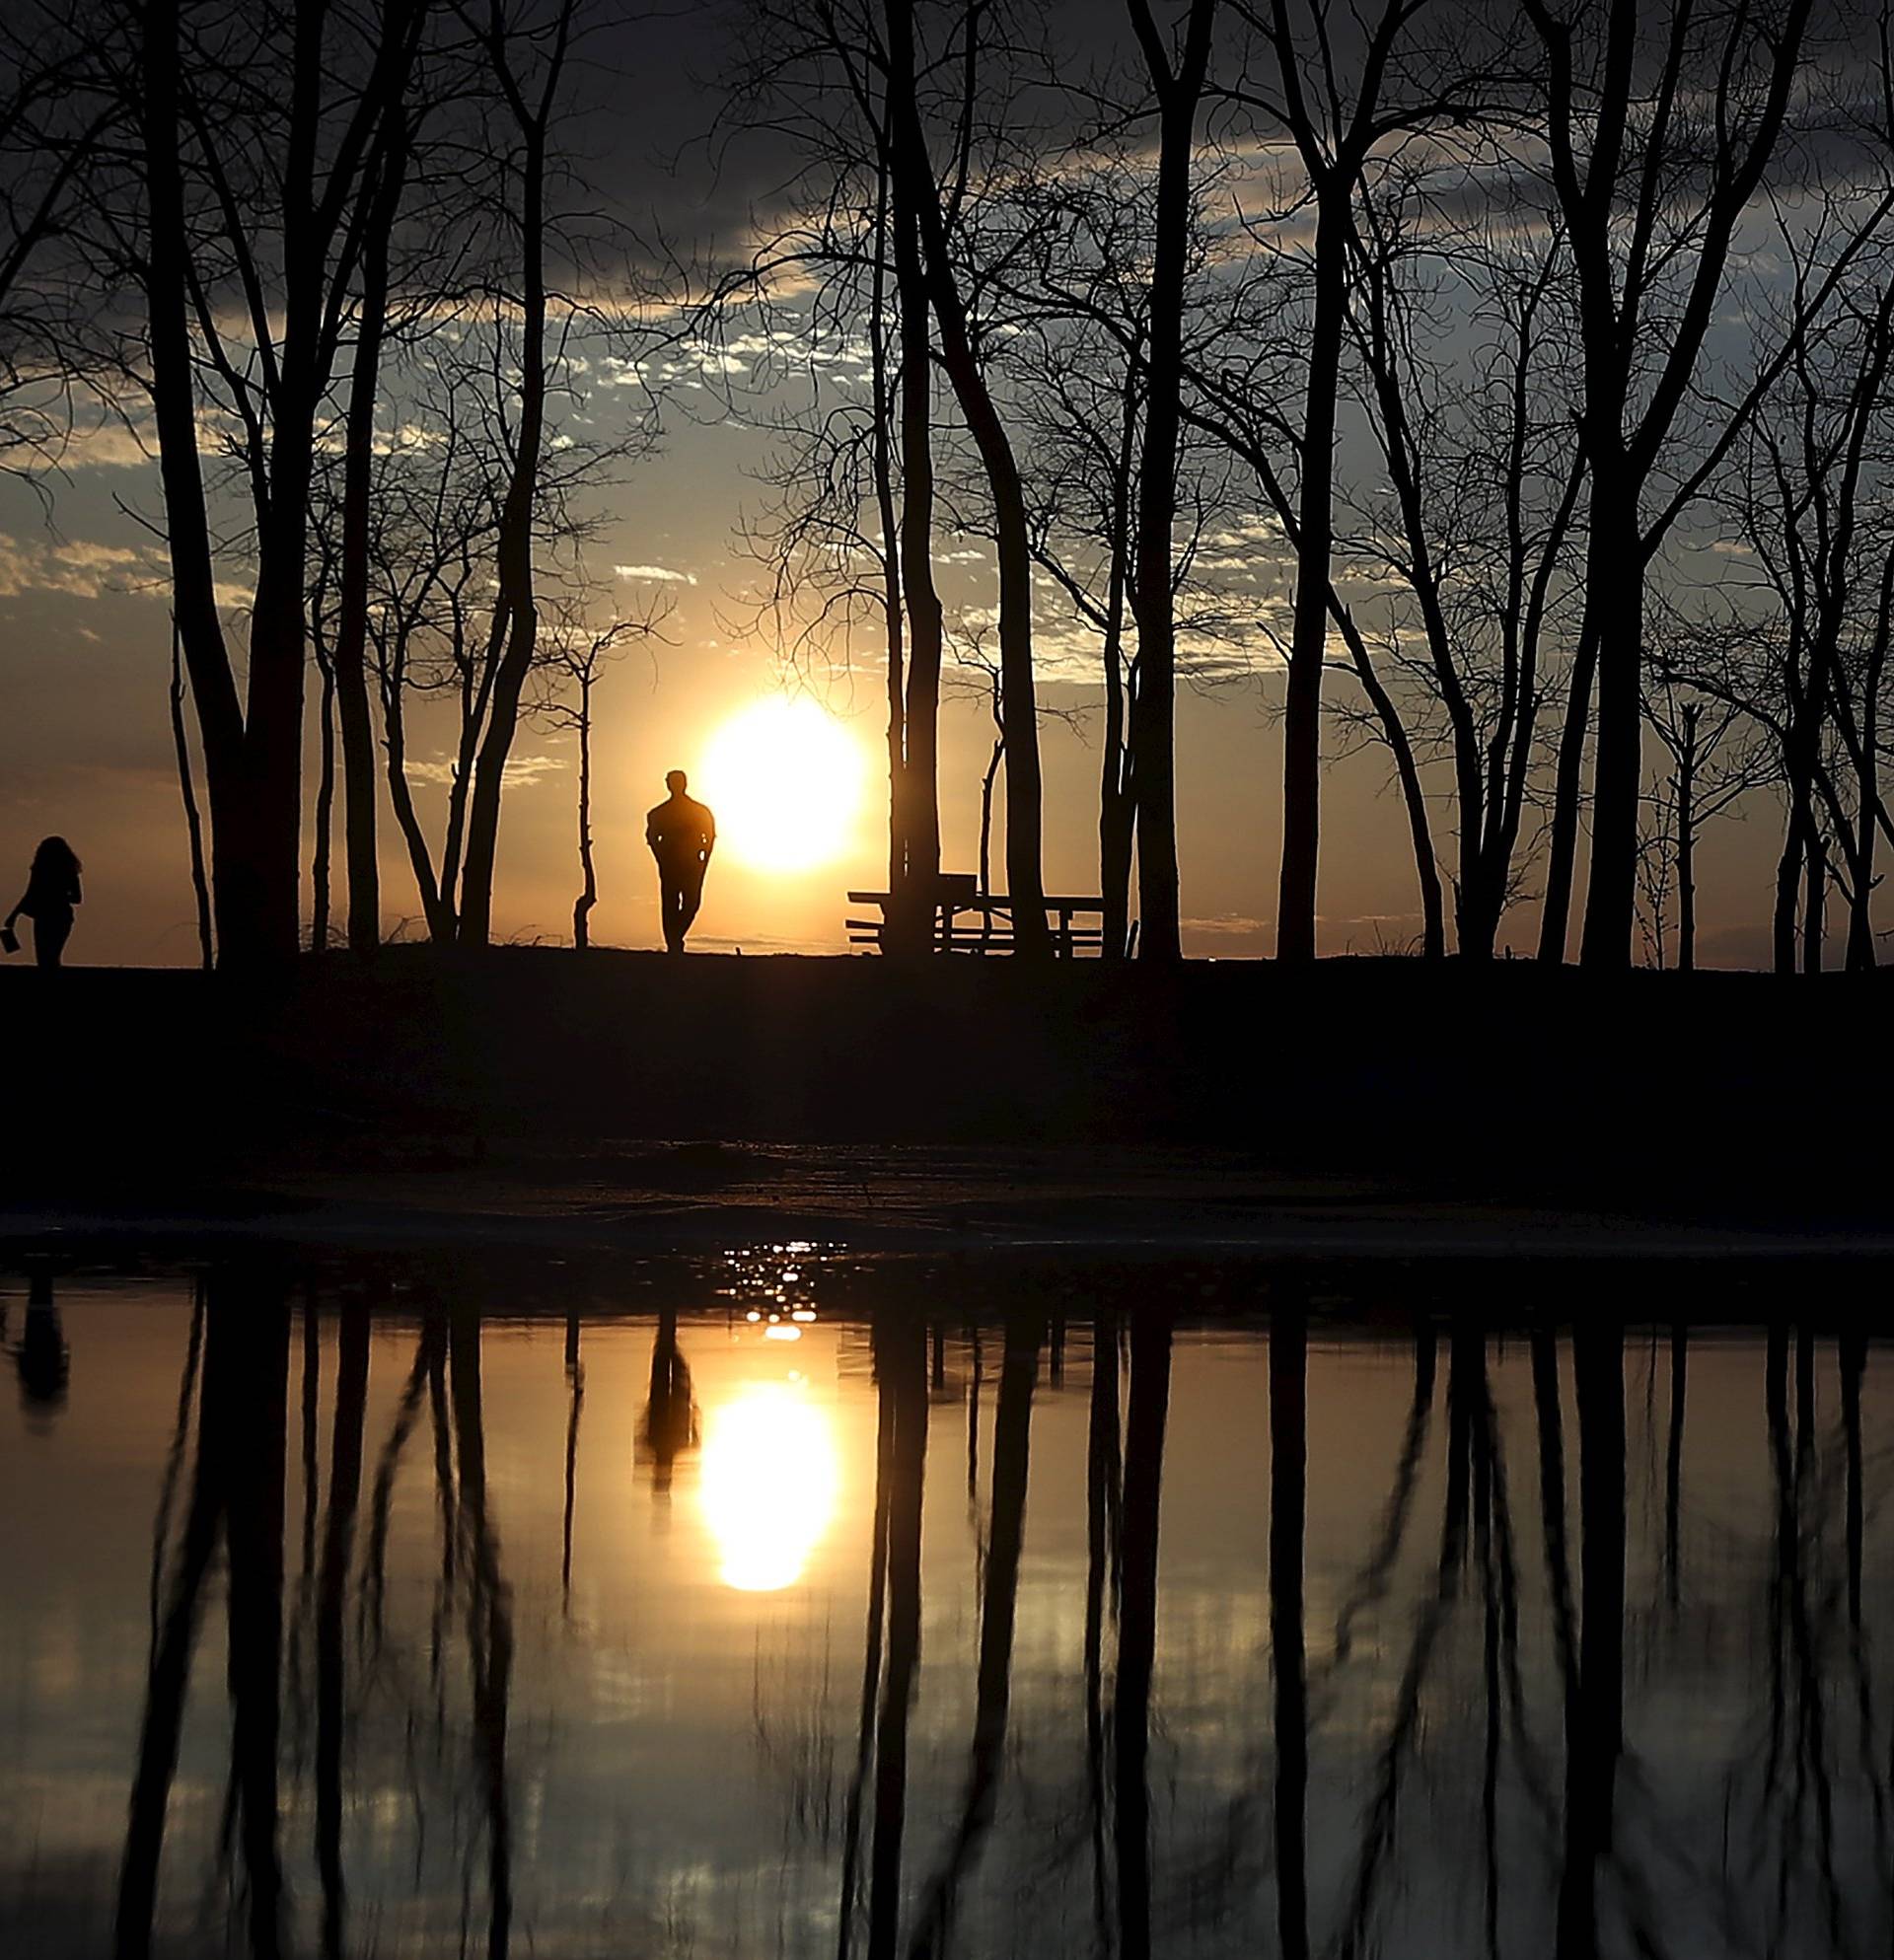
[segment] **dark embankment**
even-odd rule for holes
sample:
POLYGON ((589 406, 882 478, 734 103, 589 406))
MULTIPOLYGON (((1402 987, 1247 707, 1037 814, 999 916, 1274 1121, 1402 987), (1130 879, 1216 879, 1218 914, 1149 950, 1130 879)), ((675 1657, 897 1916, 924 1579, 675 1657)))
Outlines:
POLYGON ((313 1170, 459 1162, 540 1142, 644 1138, 1057 1149, 1066 1159, 1106 1148, 1199 1148, 1280 1177, 1389 1179, 1435 1201, 1570 1203, 1812 1226, 1878 1225, 1885 1211, 1886 1029, 1894 987, 1888 976, 1631 975, 1607 980, 1510 963, 1482 972, 1404 961, 1333 961, 1300 976, 1260 964, 1195 964, 1173 972, 1076 963, 1038 972, 1003 961, 895 965, 871 959, 739 958, 511 949, 464 963, 396 948, 367 969, 333 956, 266 984, 187 972, 109 970, 0 974, 10 1069, 4 1147, 12 1204, 57 1202, 174 1180, 195 1192, 313 1170))

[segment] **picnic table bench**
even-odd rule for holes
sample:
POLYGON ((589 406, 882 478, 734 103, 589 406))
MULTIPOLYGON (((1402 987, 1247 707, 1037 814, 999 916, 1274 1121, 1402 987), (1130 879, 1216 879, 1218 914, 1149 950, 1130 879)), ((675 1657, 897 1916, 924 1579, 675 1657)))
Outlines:
MULTIPOLYGON (((1015 907, 1010 896, 981 892, 972 874, 942 874, 935 882, 931 901, 934 950, 979 956, 1015 950, 1015 907)), ((1041 900, 1055 956, 1068 959, 1082 952, 1100 953, 1103 946, 1103 903, 1099 897, 1047 895, 1041 900)), ((851 907, 875 907, 879 917, 851 916, 845 920, 850 942, 885 947, 892 895, 884 891, 850 891, 846 896, 851 907)))

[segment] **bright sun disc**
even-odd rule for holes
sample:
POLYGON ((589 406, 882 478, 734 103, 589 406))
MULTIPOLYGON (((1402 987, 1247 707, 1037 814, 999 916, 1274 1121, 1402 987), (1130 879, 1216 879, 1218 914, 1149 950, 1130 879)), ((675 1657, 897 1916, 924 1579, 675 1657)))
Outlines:
POLYGON ((717 731, 691 787, 715 810, 720 847, 754 868, 782 872, 810 870, 832 862, 848 851, 865 785, 865 759, 857 739, 812 698, 772 696, 743 709, 717 731))

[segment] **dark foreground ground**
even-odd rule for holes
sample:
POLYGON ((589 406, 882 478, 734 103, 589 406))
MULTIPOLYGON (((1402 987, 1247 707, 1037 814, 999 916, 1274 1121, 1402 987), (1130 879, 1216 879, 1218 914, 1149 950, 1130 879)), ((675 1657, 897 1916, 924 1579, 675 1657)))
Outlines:
POLYGON ((0 972, 8 1065, 0 1237, 66 1229, 301 1228, 317 1238, 489 1234, 687 1245, 775 1230, 894 1244, 955 1236, 1407 1247, 1419 1243, 1712 1249, 1894 1244, 1887 1202, 1889 976, 1630 975, 1606 980, 1508 963, 1483 973, 1407 961, 1341 961, 1295 976, 1262 963, 1194 964, 1179 970, 960 961, 906 968, 870 959, 688 957, 533 949, 445 964, 423 951, 391 951, 370 971, 331 957, 265 986, 183 971, 0 972))

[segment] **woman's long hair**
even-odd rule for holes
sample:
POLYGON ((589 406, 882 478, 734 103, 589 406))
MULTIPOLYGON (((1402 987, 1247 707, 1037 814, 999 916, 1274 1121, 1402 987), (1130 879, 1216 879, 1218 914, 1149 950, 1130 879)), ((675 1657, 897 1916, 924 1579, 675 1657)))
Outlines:
POLYGON ((83 868, 75 853, 63 837, 55 835, 45 837, 36 848, 32 864, 32 871, 35 876, 42 874, 56 875, 62 873, 77 877, 83 868))

